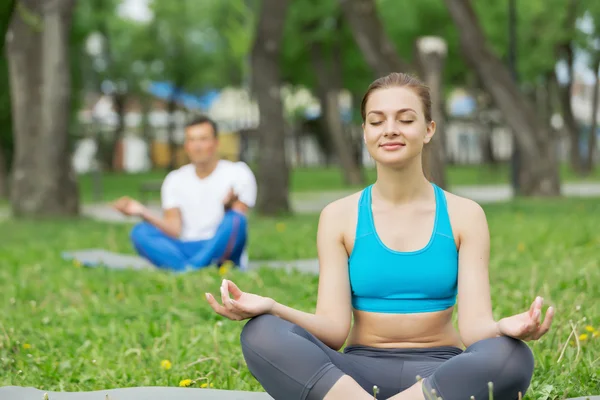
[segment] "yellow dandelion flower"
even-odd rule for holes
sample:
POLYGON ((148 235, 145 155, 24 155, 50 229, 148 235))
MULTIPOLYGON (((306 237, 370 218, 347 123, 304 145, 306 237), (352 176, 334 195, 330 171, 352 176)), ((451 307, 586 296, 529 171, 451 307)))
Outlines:
POLYGON ((208 384, 206 383, 202 383, 200 387, 202 388, 206 388, 208 387, 212 388, 214 387, 213 383, 208 384))
POLYGON ((595 338, 599 336, 600 336, 600 331, 595 331, 594 333, 593 331, 592 337, 595 338))
POLYGON ((219 268, 219 275, 222 276, 226 275, 229 271, 229 270, 233 268, 233 262, 229 260, 226 260, 219 268))
POLYGON ((579 337, 579 339, 580 341, 584 341, 588 339, 588 334, 581 334, 579 337))
POLYGON ((172 365, 172 363, 168 360, 162 360, 160 364, 161 368, 167 370, 171 369, 172 365))
POLYGON ((523 244, 522 242, 518 244, 517 249, 519 252, 523 252, 525 251, 525 247, 524 242, 523 244))
POLYGON ((179 384, 180 387, 188 387, 192 385, 193 383, 194 382, 190 379, 183 379, 185 380, 181 380, 179 384))
POLYGON ((280 233, 284 232, 286 228, 286 227, 285 223, 281 222, 280 222, 276 224, 276 230, 280 233))
POLYGON ((585 330, 588 332, 592 333, 596 330, 591 326, 589 325, 585 327, 585 330))
POLYGON ((33 346, 29 345, 31 344, 25 343, 22 346, 22 348, 26 350, 31 348, 33 346))

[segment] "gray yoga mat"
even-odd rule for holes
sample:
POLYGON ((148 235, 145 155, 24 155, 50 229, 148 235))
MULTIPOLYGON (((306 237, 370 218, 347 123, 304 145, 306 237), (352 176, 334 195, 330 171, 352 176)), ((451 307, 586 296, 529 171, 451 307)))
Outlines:
MULTIPOLYGON (((101 267, 120 270, 127 269, 141 270, 156 269, 150 262, 143 258, 136 255, 117 253, 102 249, 80 249, 82 250, 66 251, 62 253, 63 259, 70 261, 78 265, 94 268, 95 267, 101 267)), ((290 261, 277 260, 261 261, 259 260, 249 261, 247 269, 256 269, 262 267, 284 269, 290 271, 295 269, 302 272, 309 273, 318 274, 318 259, 303 259, 301 260, 288 260, 290 261)))
POLYGON ((262 392, 249 392, 212 389, 169 387, 144 387, 113 389, 102 390, 86 392, 59 392, 45 391, 29 387, 8 386, 0 388, 0 400, 44 400, 44 394, 48 393, 48 400, 168 400, 273 400, 273 398, 266 393, 262 392))
MULTIPOLYGON (((254 392, 232 391, 212 389, 185 388, 171 387, 141 387, 133 388, 111 389, 87 392, 48 392, 34 388, 26 387, 6 386, 8 387, 0 387, 0 400, 44 400, 44 394, 48 393, 48 400, 274 400, 271 396, 263 392, 254 392)), ((569 399, 566 400, 600 400, 600 396, 589 396, 569 399)))

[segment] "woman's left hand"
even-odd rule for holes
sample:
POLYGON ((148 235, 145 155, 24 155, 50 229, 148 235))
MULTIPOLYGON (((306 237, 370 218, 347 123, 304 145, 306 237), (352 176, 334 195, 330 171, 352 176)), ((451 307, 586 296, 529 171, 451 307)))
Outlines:
POLYGON ((542 297, 537 297, 528 311, 515 315, 501 319, 498 323, 498 329, 502 335, 507 336, 526 341, 532 340, 536 340, 543 336, 550 328, 554 314, 553 306, 548 308, 543 323, 541 321, 541 317, 543 301, 542 297))

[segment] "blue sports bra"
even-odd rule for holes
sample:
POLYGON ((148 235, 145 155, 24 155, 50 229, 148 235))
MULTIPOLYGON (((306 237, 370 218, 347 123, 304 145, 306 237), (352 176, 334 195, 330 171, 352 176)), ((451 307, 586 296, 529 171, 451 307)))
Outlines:
POLYGON ((372 184, 364 189, 359 201, 358 217, 354 247, 348 262, 353 307, 358 310, 383 313, 418 313, 445 310, 455 304, 457 292, 458 262, 458 254, 448 213, 445 193, 437 185, 433 184, 435 193, 436 209, 433 231, 428 244, 420 250, 408 252, 398 252, 387 247, 380 239, 375 229, 371 206, 372 200, 372 184))

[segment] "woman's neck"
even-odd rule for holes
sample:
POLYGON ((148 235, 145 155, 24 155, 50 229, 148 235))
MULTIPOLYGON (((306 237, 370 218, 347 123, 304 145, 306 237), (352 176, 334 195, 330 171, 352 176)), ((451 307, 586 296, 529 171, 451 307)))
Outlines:
POLYGON ((373 185, 378 196, 385 201, 394 204, 399 204, 406 203, 419 198, 429 197, 431 190, 431 185, 424 175, 420 158, 416 158, 415 160, 406 165, 401 168, 392 168, 381 166, 377 166, 377 182, 373 185))

